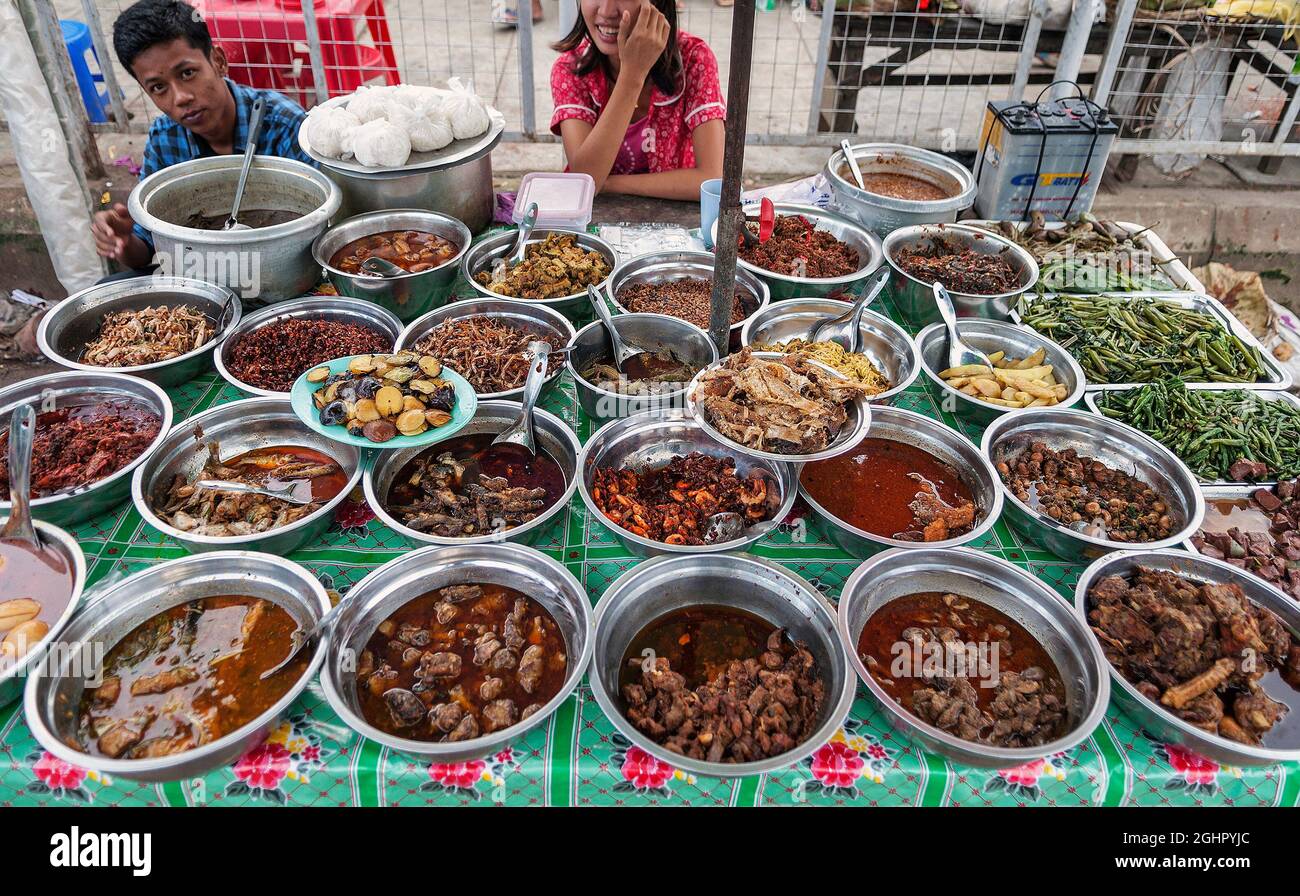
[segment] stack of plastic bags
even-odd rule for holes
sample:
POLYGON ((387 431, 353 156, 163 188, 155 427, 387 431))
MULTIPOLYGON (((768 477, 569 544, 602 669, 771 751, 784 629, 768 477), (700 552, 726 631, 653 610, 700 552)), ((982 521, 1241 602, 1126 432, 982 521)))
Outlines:
POLYGON ((315 107, 308 115, 303 125, 304 135, 313 152, 328 158, 343 160, 354 159, 363 166, 389 168, 405 166, 412 152, 430 152, 442 149, 454 141, 478 137, 491 127, 491 116, 488 108, 469 86, 452 77, 446 89, 413 85, 363 87, 342 104, 315 107))

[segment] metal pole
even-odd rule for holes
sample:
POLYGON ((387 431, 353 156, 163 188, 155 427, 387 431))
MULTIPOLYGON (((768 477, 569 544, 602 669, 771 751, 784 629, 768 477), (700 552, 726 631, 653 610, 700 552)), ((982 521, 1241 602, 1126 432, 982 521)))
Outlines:
POLYGON ((743 211, 740 205, 740 193, 744 159, 755 8, 753 3, 742 0, 734 5, 731 40, 723 176, 712 288, 709 333, 722 356, 729 352, 729 332, 736 285, 737 242, 743 221, 743 211))
MULTIPOLYGON (((836 0, 824 0, 822 7, 822 16, 814 74, 814 81, 810 101, 810 110, 807 131, 809 135, 817 134, 819 128, 826 75, 829 62, 829 51, 836 5, 836 0)), ((808 0, 804 0, 805 8, 808 0)))
POLYGON ((533 17, 531 0, 519 0, 517 33, 518 45, 518 58, 521 98, 521 128, 526 138, 531 140, 536 133, 533 58, 533 17))
MULTIPOLYGON (((1053 80, 1077 82, 1088 40, 1101 0, 1078 0, 1074 5, 1070 21, 1059 56, 1057 68, 1053 80)), ((1052 89, 1051 98, 1058 99, 1072 95, 1072 88, 1067 84, 1059 84, 1052 89)))
POLYGON ((125 133, 129 127, 130 121, 126 111, 121 89, 117 80, 109 46, 104 36, 97 6, 93 0, 82 0, 82 6, 107 91, 115 122, 121 132, 125 133))
POLYGON ((322 103, 330 98, 328 83, 323 58, 323 54, 314 0, 306 0, 301 6, 304 20, 304 24, 317 103, 322 103))
POLYGON ((1046 12, 1047 0, 1032 0, 1029 18, 1026 22, 1022 37, 1022 44, 1018 57, 1012 85, 1007 98, 1012 101, 1022 101, 1035 55, 1043 21, 1046 12))
POLYGON ((1120 60, 1125 50, 1131 24, 1138 0, 1119 0, 1116 8, 1114 20, 1110 22, 1110 30, 1107 43, 1093 87, 1091 98, 1100 105, 1106 106, 1113 86, 1120 60))

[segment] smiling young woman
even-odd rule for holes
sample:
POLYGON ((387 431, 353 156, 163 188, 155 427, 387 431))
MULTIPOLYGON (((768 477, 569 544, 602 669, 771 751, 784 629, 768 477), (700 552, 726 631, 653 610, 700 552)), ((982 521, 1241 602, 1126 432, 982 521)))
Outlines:
POLYGON ((678 29, 675 0, 577 0, 580 14, 572 31, 554 47, 562 53, 552 69, 551 83, 555 109, 550 128, 563 139, 568 170, 591 174, 599 190, 682 200, 697 200, 702 181, 722 176, 725 110, 715 56, 703 40, 678 29))

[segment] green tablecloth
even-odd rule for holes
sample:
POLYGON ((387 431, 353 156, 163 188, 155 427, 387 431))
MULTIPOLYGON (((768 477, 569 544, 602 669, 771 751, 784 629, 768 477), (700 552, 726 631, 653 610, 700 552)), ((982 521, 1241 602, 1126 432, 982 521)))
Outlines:
MULTIPOLYGON (((774 774, 732 781, 685 775, 632 747, 616 733, 583 684, 546 723, 496 756, 454 765, 433 765, 388 750, 353 733, 331 711, 314 681, 270 739, 234 764, 190 781, 150 786, 70 766, 42 752, 25 725, 19 702, 0 709, 0 804, 159 805, 730 805, 846 804, 866 806, 951 805, 1295 805, 1300 787, 1300 768, 1289 764, 1263 768, 1228 768, 1153 738, 1113 705, 1100 728, 1073 750, 1013 769, 989 770, 958 766, 924 751, 891 726, 861 685, 845 728, 811 758, 774 774)), ((400 537, 373 519, 359 524, 356 505, 348 505, 324 538, 292 556, 340 593, 405 549, 400 537)), ((576 498, 535 545, 569 567, 595 602, 611 582, 637 562, 576 498)), ((114 568, 129 572, 184 554, 179 546, 145 524, 129 504, 115 514, 84 523, 75 533, 86 554, 91 584, 114 568)), ((784 525, 756 545, 753 553, 782 563, 833 598, 858 562, 832 545, 814 518, 784 525)), ((1001 522, 976 547, 1027 568, 1068 598, 1081 568, 1026 545, 1001 522)), ((242 396, 219 379, 209 375, 172 391, 176 420, 242 396)), ((578 406, 567 375, 543 400, 543 406, 570 422, 584 441, 594 429, 578 406)), ((978 442, 979 431, 940 411, 937 397, 919 383, 898 398, 898 405, 943 419, 978 442)))

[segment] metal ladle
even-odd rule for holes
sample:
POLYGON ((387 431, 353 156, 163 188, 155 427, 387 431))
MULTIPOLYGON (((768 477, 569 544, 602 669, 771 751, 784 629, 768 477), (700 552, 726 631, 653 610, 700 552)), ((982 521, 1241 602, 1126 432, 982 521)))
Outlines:
POLYGON ((21 404, 13 410, 10 418, 8 464, 11 507, 9 517, 0 535, 0 539, 25 542, 37 553, 42 551, 43 545, 33 524, 30 508, 30 489, 31 463, 36 414, 31 404, 21 404))
POLYGON ((261 673, 260 679, 264 680, 272 676, 288 665, 297 655, 301 650, 332 625, 339 615, 341 610, 347 602, 346 598, 341 598, 338 603, 328 611, 310 627, 304 630, 300 625, 290 636, 290 649, 286 656, 276 665, 261 673))
POLYGON ((609 310, 595 286, 589 285, 587 289, 589 299, 592 306, 610 338, 613 351, 613 358, 616 369, 630 380, 650 379, 657 375, 666 365, 652 353, 626 343, 615 328, 609 310))
POLYGON ((255 154, 263 117, 264 100, 260 97, 253 101, 245 150, 231 212, 223 225, 223 231, 253 229, 238 222, 237 217, 243 197, 253 158, 255 154))
POLYGON ((518 234, 515 242, 509 255, 504 257, 504 262, 507 268, 512 267, 524 261, 526 254, 528 242, 535 227, 539 213, 538 203, 532 201, 526 210, 524 217, 520 222, 518 234))
POLYGON ((245 483, 216 480, 198 480, 191 486, 196 489, 258 495, 276 499, 299 506, 304 506, 312 503, 311 482, 305 479, 280 482, 281 487, 261 486, 245 483))
POLYGON ((815 327, 809 337, 812 343, 827 341, 834 342, 841 346, 846 352, 853 353, 858 351, 861 339, 860 322, 863 309, 878 296, 890 278, 891 270, 887 267, 878 273, 870 289, 848 310, 835 318, 824 321, 815 327))
POLYGON ((523 388, 522 405, 519 417, 512 425, 498 434, 491 442, 491 446, 509 444, 523 447, 532 457, 537 455, 533 421, 533 412, 547 374, 547 361, 552 348, 548 342, 535 341, 529 343, 527 351, 531 359, 529 371, 523 388))
POLYGON ((843 153, 856 182, 857 188, 865 190, 865 182, 859 165, 849 143, 848 139, 843 139, 840 145, 843 153))
POLYGON ((947 327, 948 335, 948 368, 954 368, 969 365, 982 365, 992 370, 994 366, 989 357, 983 352, 969 346, 962 341, 958 333, 956 311, 950 296, 942 284, 936 281, 933 286, 934 295, 938 309, 947 327))

